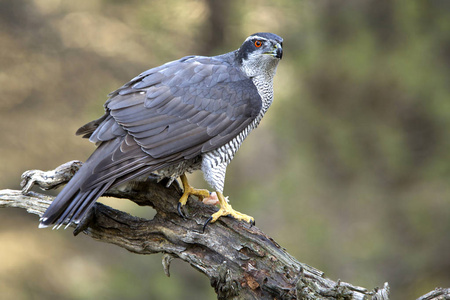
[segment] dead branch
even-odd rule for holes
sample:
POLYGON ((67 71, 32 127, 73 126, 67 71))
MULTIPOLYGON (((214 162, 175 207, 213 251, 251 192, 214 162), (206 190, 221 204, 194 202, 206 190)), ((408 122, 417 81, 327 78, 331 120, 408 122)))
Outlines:
MULTIPOLYGON (((375 299, 380 300, 389 298, 389 287, 386 282, 382 288, 370 290, 340 281, 336 282, 324 276, 323 272, 298 261, 290 255, 271 238, 254 226, 228 218, 221 218, 216 223, 209 225, 203 234, 202 226, 208 217, 217 209, 213 206, 206 205, 192 198, 184 208, 186 220, 178 214, 176 207, 181 194, 180 186, 173 184, 167 189, 164 182, 157 183, 155 179, 149 178, 144 180, 131 182, 125 186, 107 191, 106 195, 130 200, 142 206, 151 206, 158 212, 152 220, 135 217, 102 204, 97 203, 81 225, 75 229, 74 234, 83 233, 97 240, 117 245, 134 253, 141 254, 163 253, 164 272, 169 276, 170 261, 175 258, 182 259, 207 276, 219 299, 375 299)), ((77 161, 71 161, 51 171, 45 172, 35 170, 25 172, 22 176, 23 191, 9 190, 0 190, 0 207, 21 207, 32 213, 41 216, 52 201, 53 197, 30 191, 32 186, 36 184, 44 189, 52 188, 68 181, 82 164, 77 161)), ((420 298, 420 300, 439 299, 449 299, 450 290, 438 289, 420 298)))

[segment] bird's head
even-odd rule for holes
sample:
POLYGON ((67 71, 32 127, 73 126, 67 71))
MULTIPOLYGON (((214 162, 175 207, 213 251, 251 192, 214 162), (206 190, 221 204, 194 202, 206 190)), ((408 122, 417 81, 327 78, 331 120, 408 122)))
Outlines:
POLYGON ((252 77, 258 76, 260 75, 273 77, 275 74, 277 65, 283 54, 282 44, 283 40, 280 36, 270 33, 260 32, 262 33, 256 33, 248 37, 237 51, 237 58, 244 72, 247 76, 252 77))

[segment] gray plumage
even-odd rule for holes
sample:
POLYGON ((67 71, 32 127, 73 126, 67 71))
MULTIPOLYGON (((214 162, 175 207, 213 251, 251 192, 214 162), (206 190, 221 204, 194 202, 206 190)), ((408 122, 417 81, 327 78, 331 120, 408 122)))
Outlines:
POLYGON ((96 201, 107 189, 121 184, 138 177, 154 173, 173 180, 184 173, 202 169, 207 182, 217 191, 223 192, 226 168, 247 135, 257 126, 273 99, 273 80, 278 62, 282 55, 282 40, 279 36, 269 33, 258 33, 248 37, 238 50, 214 57, 190 56, 160 66, 144 72, 117 90, 109 94, 109 98, 105 104, 105 113, 102 117, 83 126, 76 132, 99 146, 55 199, 42 218, 40 226, 45 227, 52 224, 60 225, 64 223, 79 222, 96 201))

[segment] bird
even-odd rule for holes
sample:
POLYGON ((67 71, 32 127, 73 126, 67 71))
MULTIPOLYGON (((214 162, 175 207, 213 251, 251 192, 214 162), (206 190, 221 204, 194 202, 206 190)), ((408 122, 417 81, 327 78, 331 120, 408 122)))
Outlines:
POLYGON ((80 135, 96 145, 96 149, 56 197, 40 219, 39 228, 51 226, 58 228, 62 225, 79 224, 101 195, 107 190, 145 176, 155 175, 159 178, 169 178, 168 186, 179 177, 183 186, 183 193, 178 204, 178 212, 185 205, 189 196, 194 195, 202 199, 210 196, 210 191, 203 189, 195 189, 188 182, 186 174, 198 170, 202 171, 206 182, 214 189, 220 206, 219 210, 210 216, 205 224, 213 223, 223 216, 229 216, 254 225, 254 218, 234 210, 223 193, 226 169, 247 136, 258 125, 273 101, 273 81, 278 64, 283 54, 283 39, 274 33, 260 32, 249 36, 237 50, 215 56, 187 56, 148 70, 135 77, 118 89, 110 93, 104 106, 105 112, 100 118, 88 123, 77 130, 76 135, 80 135))

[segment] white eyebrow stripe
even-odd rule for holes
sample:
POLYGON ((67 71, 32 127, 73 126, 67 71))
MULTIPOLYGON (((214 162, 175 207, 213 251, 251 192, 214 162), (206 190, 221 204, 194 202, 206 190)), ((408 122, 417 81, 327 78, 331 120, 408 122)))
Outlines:
POLYGON ((249 36, 245 41, 251 40, 252 39, 256 39, 254 38, 266 41, 268 40, 266 38, 255 35, 252 36, 249 36))

